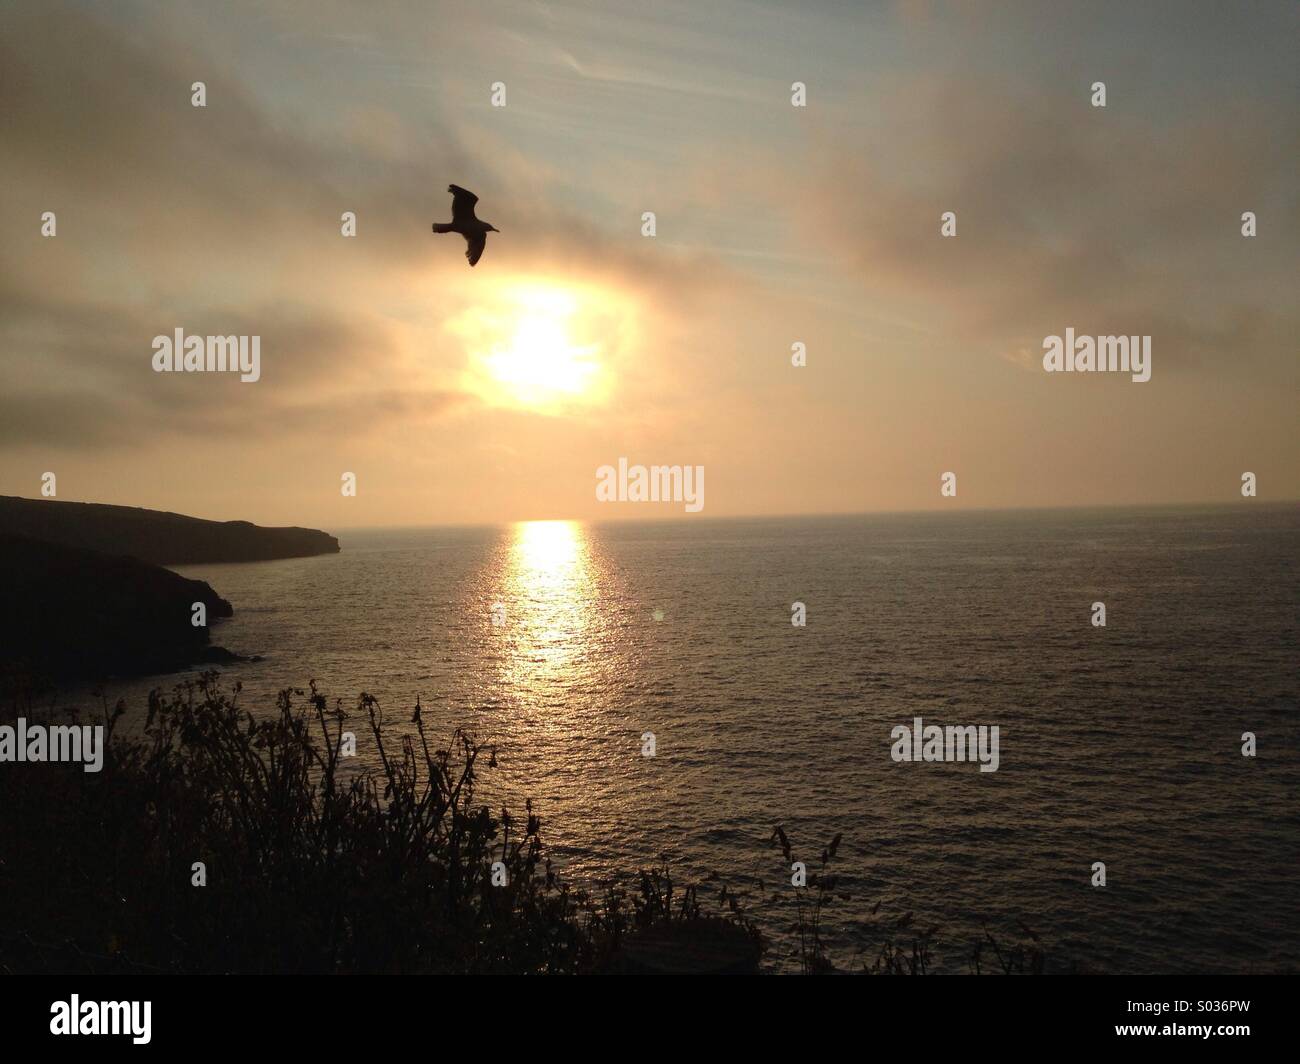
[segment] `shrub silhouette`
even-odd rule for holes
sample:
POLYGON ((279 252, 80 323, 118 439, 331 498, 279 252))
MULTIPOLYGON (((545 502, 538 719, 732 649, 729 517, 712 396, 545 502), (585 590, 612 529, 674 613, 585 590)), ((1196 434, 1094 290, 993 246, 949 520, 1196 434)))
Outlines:
MULTIPOLYGON (((527 802, 522 817, 491 809, 477 796, 480 774, 496 765, 495 751, 457 729, 443 745, 430 741, 419 703, 398 735, 377 700, 363 693, 350 714, 315 688, 281 690, 274 714, 262 719, 240 707, 238 685, 228 694, 208 672, 165 695, 153 691, 143 725, 122 735, 123 704, 75 722, 104 725, 107 745, 102 771, 88 774, 75 764, 27 763, 0 771, 0 971, 155 971, 236 973, 361 972, 410 973, 757 972, 766 945, 741 904, 746 897, 714 874, 698 885, 678 887, 666 866, 610 882, 599 899, 564 882, 545 855, 541 821, 527 802), (345 730, 368 736, 371 757, 342 757, 345 730), (195 862, 205 865, 206 886, 191 885, 195 862)), ((883 919, 877 956, 838 967, 829 957, 822 923, 828 906, 845 897, 831 868, 842 840, 834 836, 804 890, 768 897, 796 907, 799 966, 806 973, 928 974, 935 929, 914 933, 911 914, 883 919)), ((1004 947, 987 930, 968 959, 970 972, 1042 973, 1045 959, 1037 944, 1004 947)), ((0 724, 24 715, 33 724, 53 716, 32 705, 30 681, 5 675, 0 724)), ((782 827, 772 835, 788 868, 794 850, 782 827)))
MULTIPOLYGON (((256 719, 209 674, 151 698, 143 729, 129 738, 117 733, 124 706, 104 707, 102 722, 111 741, 99 774, 65 764, 28 764, 0 775, 5 814, 0 824, 0 889, 9 901, 0 915, 0 964, 12 971, 89 966, 198 972, 559 972, 624 969, 620 946, 653 927, 717 936, 725 923, 746 946, 744 967, 757 969, 757 936, 738 914, 714 918, 655 902, 659 874, 642 873, 640 898, 630 907, 622 890, 600 905, 562 882, 543 853, 540 820, 528 805, 522 818, 491 810, 476 797, 479 773, 495 764, 495 754, 459 730, 441 747, 430 742, 418 702, 406 733, 395 739, 375 698, 362 694, 355 713, 374 745, 373 768, 340 756, 347 714, 312 687, 281 691, 273 717, 256 719), (206 886, 190 885, 195 861, 206 867, 206 886), (493 884, 493 865, 505 871, 505 884, 493 884)), ((14 698, 7 716, 20 715, 14 698)))

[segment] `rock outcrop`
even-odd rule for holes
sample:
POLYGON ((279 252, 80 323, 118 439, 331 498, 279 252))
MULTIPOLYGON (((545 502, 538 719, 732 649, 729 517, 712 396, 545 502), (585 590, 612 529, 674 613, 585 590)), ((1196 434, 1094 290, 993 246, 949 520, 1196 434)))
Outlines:
POLYGON ((38 678, 75 677, 96 678, 165 672, 230 657, 227 651, 209 645, 209 628, 193 626, 193 604, 203 602, 208 622, 233 615, 232 607, 205 582, 188 579, 159 566, 131 557, 115 556, 26 537, 0 534, 0 662, 7 670, 38 678))
POLYGON ((245 521, 220 522, 134 507, 0 496, 0 535, 13 535, 114 555, 126 555, 159 565, 255 561, 338 553, 338 539, 319 530, 294 527, 261 527, 245 521))

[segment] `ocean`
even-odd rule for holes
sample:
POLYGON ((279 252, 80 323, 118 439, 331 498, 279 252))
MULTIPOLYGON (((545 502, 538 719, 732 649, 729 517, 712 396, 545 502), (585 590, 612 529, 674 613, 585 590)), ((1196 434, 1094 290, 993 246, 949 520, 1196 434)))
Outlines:
MULTIPOLYGON (((253 712, 272 711, 275 691, 311 681, 347 708, 366 690, 401 731, 418 696, 435 735, 461 727, 497 747, 498 767, 485 777, 485 800, 519 809, 531 797, 552 857, 566 879, 587 887, 665 864, 679 887, 719 877, 738 893, 769 941, 768 968, 798 968, 791 866, 770 839, 779 824, 814 875, 826 844, 842 834, 821 927, 829 957, 842 968, 872 961, 885 940, 933 930, 933 969, 963 973, 985 929, 1001 944, 1041 947, 1049 968, 1121 972, 1269 971, 1300 968, 1300 724, 1297 720, 1300 508, 1243 502, 1230 507, 992 512, 620 523, 531 522, 502 527, 343 531, 341 554, 263 563, 178 567, 232 601, 236 616, 213 629, 213 642, 262 660, 221 669, 253 712), (998 726, 999 765, 894 761, 891 731, 920 717, 925 724, 998 726), (1257 756, 1243 757, 1243 732, 1255 733, 1257 756), (1093 602, 1105 603, 1106 626, 1093 625, 1093 602), (1106 886, 1093 886, 1095 862, 1105 863, 1106 886), (804 603, 806 624, 792 625, 794 603, 804 603), (654 734, 654 757, 643 756, 644 733, 654 734)), ((141 718, 146 690, 183 679, 174 675, 106 686, 141 718)), ((363 727, 357 727, 360 758, 372 756, 363 727)))

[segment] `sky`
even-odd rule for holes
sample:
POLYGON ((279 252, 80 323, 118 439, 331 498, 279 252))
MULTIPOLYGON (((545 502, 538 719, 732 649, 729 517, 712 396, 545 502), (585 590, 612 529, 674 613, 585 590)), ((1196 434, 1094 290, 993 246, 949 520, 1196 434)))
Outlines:
POLYGON ((1015 507, 1240 502, 1242 472, 1256 473, 1260 500, 1300 499, 1296 297, 1300 115, 1296 3, 1266 3, 646 3, 18 2, 0 7, 0 494, 39 496, 44 472, 55 472, 57 498, 145 506, 212 518, 336 528, 569 518, 591 520, 1015 507), (1045 373, 1043 338, 1065 332, 1151 336, 1152 376, 1045 373), (260 336, 261 378, 153 371, 154 336, 185 333, 260 336), (705 505, 598 501, 598 467, 627 464, 704 466, 705 505), (449 182, 479 194, 478 214, 499 229, 472 270, 461 238, 429 231, 450 216, 449 182), (957 496, 940 495, 942 473, 957 473, 957 496), (956 213, 956 236, 940 235, 943 212, 956 213), (207 106, 192 106, 192 83, 204 82, 207 106), (1244 211, 1256 214, 1256 236, 1241 235, 1244 211), (1092 106, 1094 82, 1106 84, 1106 107, 1092 106), (356 236, 341 235, 345 211, 355 212, 356 236), (806 106, 792 106, 793 83, 806 85, 806 106))

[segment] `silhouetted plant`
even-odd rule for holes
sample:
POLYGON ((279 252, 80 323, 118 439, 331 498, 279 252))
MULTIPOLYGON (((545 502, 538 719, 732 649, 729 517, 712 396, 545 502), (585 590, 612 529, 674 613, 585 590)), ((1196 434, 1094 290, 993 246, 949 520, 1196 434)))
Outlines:
MULTIPOLYGON (((391 738, 378 701, 364 694, 357 704, 377 750, 378 768, 346 766, 341 754, 345 714, 314 689, 281 691, 275 716, 260 721, 239 708, 209 673, 169 697, 153 693, 142 733, 130 739, 113 738, 100 774, 65 765, 30 765, 4 793, 8 813, 1 828, 6 886, 20 888, 22 897, 0 920, 37 928, 46 939, 71 940, 169 969, 216 971, 578 971, 591 953, 574 898, 543 859, 540 821, 529 808, 521 824, 505 811, 495 816, 476 799, 476 781, 485 750, 459 731, 440 749, 431 744, 417 705, 413 733, 391 738), (206 865, 207 886, 191 886, 192 864, 206 865), (503 886, 491 882, 494 862, 506 874, 503 886)), ((104 716, 111 731, 123 711, 121 705, 104 716)))
MULTIPOLYGON (((0 773, 0 971, 411 972, 756 971, 765 946, 745 910, 742 893, 713 874, 700 884, 679 888, 667 866, 641 872, 594 897, 563 882, 544 853, 541 821, 527 802, 521 819, 504 808, 495 814, 476 797, 480 772, 496 765, 495 751, 458 730, 442 745, 429 738, 419 703, 398 735, 377 700, 363 693, 351 715, 311 686, 280 691, 274 714, 262 720, 239 707, 240 687, 226 694, 211 673, 150 698, 143 725, 131 735, 120 735, 125 706, 100 703, 107 744, 102 772, 86 774, 79 765, 32 763, 0 773), (369 734, 375 755, 365 760, 343 757, 345 723, 355 718, 369 734), (194 862, 206 865, 206 886, 191 885, 194 862)), ((842 841, 837 833, 795 899, 801 971, 836 972, 824 940, 824 916, 838 885, 832 868, 842 841)), ((857 970, 875 974, 928 974, 934 929, 894 942, 913 917, 893 919, 874 959, 857 970)), ((987 930, 969 957, 972 972, 983 972, 989 954, 1003 973, 1042 973, 1044 953, 1035 944, 1004 947, 987 930)), ((9 689, 0 717, 50 718, 51 713, 9 689)), ((789 864, 795 855, 783 827, 771 835, 789 864)))
MULTIPOLYGON (((824 974, 836 971, 835 965, 829 960, 821 933, 821 921, 824 908, 831 902, 838 879, 828 871, 831 862, 835 859, 843 834, 838 832, 821 853, 819 871, 808 876, 806 889, 812 893, 811 901, 806 900, 806 893, 802 889, 796 894, 797 918, 796 930, 799 936, 801 969, 804 974, 824 974)), ((795 860, 792 846, 783 828, 777 825, 769 842, 779 846, 788 865, 795 860)))
MULTIPOLYGON (((26 764, 23 771, 0 774, 0 889, 8 902, 0 913, 0 966, 29 971, 58 957, 98 958, 100 967, 220 972, 566 972, 620 969, 624 940, 658 940, 698 960, 703 942, 744 970, 756 970, 762 943, 731 897, 727 916, 705 915, 695 888, 675 889, 667 870, 640 873, 637 894, 598 904, 561 881, 543 852, 541 821, 527 802, 522 819, 503 808, 496 815, 476 797, 480 771, 495 766, 495 752, 457 730, 444 745, 430 740, 418 701, 404 733, 395 735, 377 699, 361 694, 355 713, 374 745, 369 765, 342 756, 347 713, 315 688, 281 690, 274 715, 262 720, 238 707, 239 687, 227 694, 206 674, 166 695, 153 692, 142 728, 127 738, 116 733, 125 706, 102 707, 108 743, 102 772, 85 774, 77 764, 26 764), (206 865, 206 886, 191 885, 193 864, 206 865)), ((11 699, 8 712, 37 718, 29 703, 11 699)))
POLYGON ((762 935, 745 914, 738 894, 723 882, 718 895, 719 913, 709 913, 699 899, 701 891, 708 892, 710 883, 721 881, 714 872, 703 885, 677 890, 667 867, 637 873, 635 892, 619 884, 608 884, 601 905, 594 911, 591 924, 599 952, 599 970, 639 972, 689 972, 708 973, 757 971, 764 948, 762 935))
POLYGON ((1013 944, 1005 947, 996 940, 985 924, 983 937, 973 947, 970 959, 970 969, 973 974, 983 974, 984 947, 988 946, 1001 974, 1027 974, 1040 975, 1044 973, 1046 957, 1039 945, 1039 936, 1022 923, 1021 928, 1030 937, 1030 942, 1013 944))
MULTIPOLYGON (((878 954, 870 966, 864 964, 865 974, 884 975, 925 975, 930 973, 932 963, 931 946, 937 933, 938 928, 930 928, 914 936, 909 944, 905 946, 894 942, 891 934, 882 945, 878 954)), ((896 924, 895 929, 907 926, 913 915, 909 912, 896 924)))

